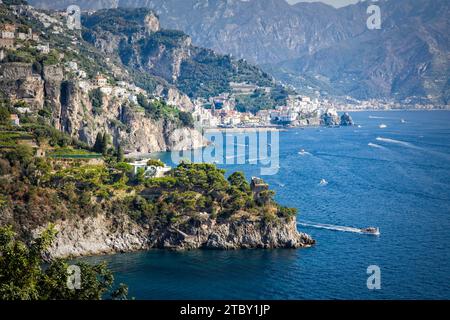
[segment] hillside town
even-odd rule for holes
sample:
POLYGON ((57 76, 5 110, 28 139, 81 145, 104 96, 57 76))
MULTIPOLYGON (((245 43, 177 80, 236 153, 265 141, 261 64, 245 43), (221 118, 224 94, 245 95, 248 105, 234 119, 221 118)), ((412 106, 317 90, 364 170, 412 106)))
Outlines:
MULTIPOLYGON (((334 125, 340 125, 339 120, 327 125, 324 121, 325 115, 332 114, 334 118, 338 118, 336 105, 332 102, 327 100, 312 99, 306 96, 298 95, 292 95, 288 97, 286 105, 276 106, 272 109, 267 109, 261 110, 254 114, 250 112, 240 112, 236 110, 235 93, 225 93, 218 96, 207 99, 196 99, 193 115, 195 121, 199 127, 210 128, 249 128, 290 126, 294 127, 303 126, 334 125)), ((248 84, 240 84, 242 88, 248 88, 248 95, 261 88, 248 84)))
MULTIPOLYGON (((335 106, 332 102, 325 100, 321 101, 304 96, 296 95, 289 96, 285 106, 277 106, 269 110, 260 110, 255 114, 248 112, 239 112, 236 108, 236 96, 250 95, 259 90, 269 94, 272 88, 262 87, 247 83, 230 83, 231 92, 226 92, 208 99, 200 98, 194 100, 192 113, 196 126, 202 128, 232 128, 284 126, 298 126, 321 125, 321 115, 335 111, 335 106)), ((143 89, 126 81, 113 81, 105 75, 98 74, 90 79, 86 71, 81 67, 77 61, 67 61, 64 65, 64 70, 72 79, 77 80, 78 86, 86 93, 98 88, 104 95, 125 101, 138 106, 138 96, 142 95, 150 99, 161 99, 162 97, 155 95, 150 95, 143 89)), ((19 50, 26 44, 30 44, 39 52, 43 54, 49 54, 51 50, 50 44, 42 42, 40 35, 30 28, 26 30, 14 24, 2 24, 0 28, 0 61, 5 59, 7 51, 14 51, 19 50)), ((58 25, 58 21, 41 13, 38 18, 45 24, 50 26, 54 24, 58 25)), ((52 28, 53 32, 58 32, 57 28, 52 28)))

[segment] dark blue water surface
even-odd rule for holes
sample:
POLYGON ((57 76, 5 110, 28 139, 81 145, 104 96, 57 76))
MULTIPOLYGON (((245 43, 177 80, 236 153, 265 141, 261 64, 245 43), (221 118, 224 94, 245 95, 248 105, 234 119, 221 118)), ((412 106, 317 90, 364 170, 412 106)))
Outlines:
MULTIPOLYGON (((116 279, 129 285, 130 295, 140 299, 394 299, 450 299, 450 112, 438 112, 370 112, 352 113, 353 119, 362 127, 294 129, 280 133, 280 168, 277 175, 263 177, 277 193, 276 198, 279 203, 299 209, 299 220, 343 226, 359 227, 376 226, 381 229, 381 237, 299 226, 300 230, 311 234, 317 241, 315 248, 295 250, 196 251, 186 252, 151 251, 143 253, 125 254, 89 259, 93 261, 106 259, 115 273, 116 279), (367 268, 371 265, 378 265, 381 270, 381 290, 372 291, 367 288, 367 268), (323 178, 329 183, 325 186, 318 185, 323 178), (302 148, 311 155, 298 155, 302 148), (381 129, 379 124, 386 124, 387 128, 381 129)), ((250 164, 221 166, 228 171, 244 171, 248 177, 260 174, 259 167, 250 164)), ((170 155, 163 155, 163 159, 170 162, 170 155)))

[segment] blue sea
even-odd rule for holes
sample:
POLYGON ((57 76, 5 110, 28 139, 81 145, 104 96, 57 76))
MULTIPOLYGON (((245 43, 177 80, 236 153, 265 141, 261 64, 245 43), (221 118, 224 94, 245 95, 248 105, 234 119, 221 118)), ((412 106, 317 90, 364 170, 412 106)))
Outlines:
MULTIPOLYGON (((317 239, 317 245, 311 249, 283 250, 205 251, 173 252, 156 250, 148 252, 89 258, 93 262, 108 260, 118 282, 125 282, 129 287, 131 296, 137 299, 450 299, 450 112, 443 111, 425 112, 403 112, 360 112, 351 114, 359 127, 291 129, 280 133, 280 168, 276 175, 263 177, 276 192, 276 200, 282 204, 299 209, 298 221, 306 223, 298 228, 317 239), (377 265, 381 272, 381 290, 369 290, 367 286, 367 267, 377 265), (354 228, 362 228, 370 226, 380 227, 380 237, 351 232, 354 228), (332 225, 331 229, 316 228, 322 224, 332 225), (320 184, 322 178, 328 182, 320 184), (381 123, 388 127, 380 128, 381 123)), ((248 178, 261 174, 259 166, 247 165, 219 165, 229 172, 244 171, 248 178)), ((170 163, 170 155, 163 153, 162 158, 170 163)))

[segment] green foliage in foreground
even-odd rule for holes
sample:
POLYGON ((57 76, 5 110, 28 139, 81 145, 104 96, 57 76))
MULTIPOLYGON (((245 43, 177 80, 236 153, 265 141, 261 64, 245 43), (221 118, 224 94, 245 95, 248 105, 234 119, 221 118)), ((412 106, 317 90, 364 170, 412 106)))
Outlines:
MULTIPOLYGON (((91 265, 84 263, 75 264, 80 270, 81 285, 78 290, 67 284, 73 283, 69 269, 69 265, 66 261, 59 259, 47 262, 42 258, 54 239, 56 233, 53 228, 48 228, 28 246, 17 238, 11 227, 0 227, 0 300, 100 300, 113 288, 114 278, 112 273, 105 264, 91 265)), ((121 284, 118 289, 112 292, 108 298, 112 299, 125 299, 127 294, 127 288, 121 284)))

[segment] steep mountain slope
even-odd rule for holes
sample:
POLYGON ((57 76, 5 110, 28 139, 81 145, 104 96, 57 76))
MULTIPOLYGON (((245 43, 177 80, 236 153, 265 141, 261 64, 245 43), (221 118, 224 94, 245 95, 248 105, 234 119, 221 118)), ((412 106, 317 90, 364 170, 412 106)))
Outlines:
MULTIPOLYGON (((421 0, 379 1, 383 22, 381 30, 368 30, 366 26, 368 2, 364 2, 338 9, 319 3, 301 3, 291 6, 284 0, 119 0, 119 6, 153 8, 161 17, 161 22, 164 27, 182 30, 192 36, 193 43, 257 63, 280 80, 293 84, 302 92, 311 93, 318 91, 325 95, 348 95, 361 99, 379 98, 449 104, 449 76, 449 21, 450 3, 446 0, 421 0)), ((34 3, 51 3, 45 0, 33 0, 34 3)))
POLYGON ((116 54, 124 64, 130 67, 162 78, 174 85, 191 97, 208 97, 231 91, 230 82, 242 82, 251 83, 263 87, 276 87, 272 77, 258 68, 247 63, 243 60, 236 60, 227 55, 220 55, 211 50, 193 46, 189 36, 180 31, 160 29, 158 17, 149 10, 114 9, 116 10, 103 10, 83 17, 83 24, 87 29, 83 34, 84 39, 90 42, 107 54, 116 54))
MULTIPOLYGON (((448 104, 450 95, 449 77, 450 71, 450 38, 448 33, 449 23, 443 12, 449 12, 449 3, 445 1, 392 1, 384 4, 382 30, 365 31, 353 38, 344 40, 310 54, 304 55, 297 59, 285 61, 270 68, 278 77, 302 87, 316 83, 316 88, 327 89, 333 94, 350 95, 359 99, 376 98, 391 98, 404 101, 425 102, 432 102, 440 104, 448 104)), ((342 9, 343 12, 364 9, 363 4, 342 9)))
POLYGON ((4 56, 0 62, 0 97, 8 102, 8 106, 14 114, 21 113, 25 114, 22 120, 53 127, 91 146, 99 133, 106 133, 111 137, 114 146, 122 146, 125 151, 134 152, 152 152, 202 147, 205 143, 200 133, 185 123, 182 110, 189 110, 192 106, 190 99, 162 79, 136 70, 126 68, 116 59, 107 56, 82 39, 80 33, 66 28, 64 17, 60 15, 41 12, 25 6, 21 6, 13 8, 0 4, 2 23, 11 25, 20 30, 33 30, 35 38, 23 40, 18 38, 14 39, 14 47, 2 50, 4 56), (146 109, 139 105, 136 96, 147 96, 149 102, 146 109), (101 84, 97 81, 97 77, 101 77, 101 84), (138 83, 144 90, 136 87, 138 83))

